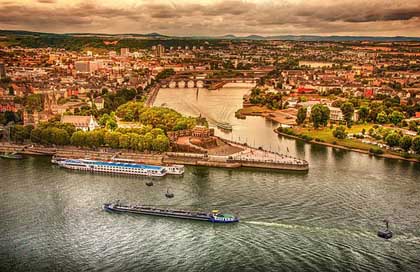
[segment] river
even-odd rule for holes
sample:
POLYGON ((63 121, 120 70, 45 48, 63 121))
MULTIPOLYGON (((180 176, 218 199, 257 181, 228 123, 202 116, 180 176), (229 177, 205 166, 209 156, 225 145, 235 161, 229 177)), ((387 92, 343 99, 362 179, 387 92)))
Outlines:
POLYGON ((148 188, 144 183, 148 179, 77 172, 60 169, 50 164, 47 157, 29 157, 23 161, 0 160, 0 271, 247 271, 420 271, 420 166, 413 163, 372 157, 362 154, 313 145, 279 137, 271 131, 276 125, 259 117, 236 120, 233 115, 242 102, 242 96, 247 90, 246 86, 229 86, 218 91, 199 90, 198 95, 194 89, 161 89, 154 105, 164 104, 186 114, 206 116, 211 124, 222 121, 234 124, 232 134, 216 130, 218 136, 243 141, 308 160, 311 168, 307 174, 300 173, 189 167, 183 177, 170 176, 154 179, 155 185, 148 188), (209 223, 141 216, 108 213, 101 210, 102 203, 118 199, 131 203, 138 203, 206 210, 216 208, 239 215, 242 222, 232 225, 213 225, 209 223), (388 241, 377 238, 376 233, 385 218, 390 220, 395 237, 388 241), (165 199, 164 194, 168 186, 176 196, 172 199, 165 199))

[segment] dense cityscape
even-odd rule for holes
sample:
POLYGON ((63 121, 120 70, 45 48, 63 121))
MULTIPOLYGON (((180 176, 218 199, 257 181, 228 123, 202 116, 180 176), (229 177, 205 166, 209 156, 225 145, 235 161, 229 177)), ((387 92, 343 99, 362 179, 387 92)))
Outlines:
MULTIPOLYGON (((120 107, 132 100, 150 103, 160 88, 220 88, 228 82, 255 82, 256 86, 244 98, 243 108, 236 113, 239 118, 248 115, 262 115, 281 124, 279 133, 296 135, 307 141, 316 141, 365 150, 378 155, 385 153, 415 159, 420 151, 419 125, 420 121, 420 69, 418 58, 420 54, 418 42, 314 42, 231 40, 169 40, 151 39, 156 44, 141 50, 145 42, 134 43, 135 48, 121 47, 118 39, 102 39, 102 44, 98 48, 90 47, 92 38, 80 39, 81 48, 77 51, 54 47, 31 48, 13 45, 17 36, 6 35, 3 40, 11 44, 1 49, 1 84, 0 91, 3 138, 20 143, 28 141, 62 145, 76 143, 76 139, 71 140, 75 129, 90 130, 101 127, 111 132, 121 126, 120 121, 137 121, 155 128, 163 124, 151 123, 152 115, 164 116, 169 109, 150 109, 137 118, 127 117, 120 107), (72 122, 75 126, 72 130, 62 131, 56 130, 61 136, 40 137, 40 128, 32 132, 41 122, 41 128, 58 127, 53 124, 47 125, 49 120, 62 121, 64 115, 73 115, 72 122), (81 116, 92 116, 96 126, 87 128, 87 119, 81 116), (165 44, 183 44, 165 47, 165 44), (325 110, 324 118, 320 113, 325 110)), ((180 118, 168 127, 160 127, 165 131, 192 128, 196 121, 180 118)), ((140 147, 134 142, 130 148, 137 150, 169 150, 169 141, 162 132, 160 147, 140 147)), ((102 140, 92 146, 110 145, 102 140)), ((47 45, 50 39, 44 38, 47 45)))

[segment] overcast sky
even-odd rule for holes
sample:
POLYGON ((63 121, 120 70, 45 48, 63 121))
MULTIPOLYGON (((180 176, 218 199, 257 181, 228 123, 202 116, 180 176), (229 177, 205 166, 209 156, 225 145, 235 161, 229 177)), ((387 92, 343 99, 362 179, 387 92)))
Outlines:
POLYGON ((420 36, 420 0, 372 0, 368 1, 354 0, 286 0, 282 1, 270 0, 245 0, 205 1, 177 0, 168 1, 118 0, 0 0, 0 29, 16 29, 36 31, 65 33, 70 32, 127 33, 144 33, 157 32, 162 34, 183 36, 198 35, 221 35, 230 34, 241 35, 257 34, 261 35, 294 34, 404 36, 420 36))

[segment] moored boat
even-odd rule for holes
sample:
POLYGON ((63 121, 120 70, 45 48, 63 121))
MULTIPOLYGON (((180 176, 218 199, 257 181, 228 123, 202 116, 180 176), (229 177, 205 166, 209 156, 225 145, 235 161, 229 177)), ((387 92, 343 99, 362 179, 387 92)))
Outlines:
POLYGON ((23 155, 19 154, 15 152, 11 153, 7 153, 7 152, 3 154, 0 154, 0 157, 6 159, 10 159, 19 160, 24 158, 23 155))
POLYGON ((160 166, 147 165, 143 164, 102 161, 83 159, 66 159, 61 161, 58 161, 58 165, 64 168, 75 170, 110 173, 119 174, 139 175, 152 176, 163 176, 167 173, 165 168, 160 166))
POLYGON ((61 161, 63 161, 67 159, 65 158, 55 156, 54 155, 51 159, 51 163, 56 164, 57 164, 61 161))
MULTIPOLYGON (((176 175, 180 175, 184 174, 185 170, 184 169, 184 165, 164 165, 166 166, 161 166, 165 169, 167 174, 176 175)), ((116 158, 112 158, 112 161, 115 162, 135 163, 136 163, 135 160, 129 159, 116 158)))
POLYGON ((230 214, 222 213, 218 210, 213 210, 210 212, 193 211, 189 211, 173 209, 159 208, 150 206, 138 205, 123 205, 118 201, 115 203, 107 203, 103 205, 103 209, 110 212, 121 212, 138 214, 147 215, 151 215, 165 217, 194 220, 205 221, 213 223, 232 223, 239 222, 239 218, 235 216, 230 214))
POLYGON ((183 165, 166 165, 168 166, 163 166, 168 174, 176 175, 180 175, 184 174, 185 170, 183 165))
POLYGON ((220 123, 216 123, 216 126, 219 128, 226 130, 232 130, 232 125, 226 122, 222 122, 220 123))

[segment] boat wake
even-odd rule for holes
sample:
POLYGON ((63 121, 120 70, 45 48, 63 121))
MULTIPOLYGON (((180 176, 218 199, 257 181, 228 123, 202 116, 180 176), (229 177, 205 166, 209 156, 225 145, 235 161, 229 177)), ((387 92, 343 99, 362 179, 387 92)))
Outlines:
MULTIPOLYGON (((306 231, 310 232, 325 233, 337 233, 360 237, 371 238, 376 238, 376 233, 374 230, 370 231, 365 231, 361 230, 361 231, 347 229, 333 228, 325 228, 313 226, 309 226, 289 224, 271 222, 251 221, 247 221, 243 220, 242 223, 263 226, 270 227, 274 227, 286 229, 293 229, 306 231)), ((407 234, 399 234, 394 238, 390 241, 396 242, 416 244, 416 245, 420 244, 420 237, 411 234, 405 233, 407 234)))
POLYGON ((302 226, 296 225, 284 224, 280 223, 268 222, 250 221, 242 221, 242 223, 257 225, 273 227, 277 227, 291 229, 299 228, 302 226))

